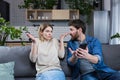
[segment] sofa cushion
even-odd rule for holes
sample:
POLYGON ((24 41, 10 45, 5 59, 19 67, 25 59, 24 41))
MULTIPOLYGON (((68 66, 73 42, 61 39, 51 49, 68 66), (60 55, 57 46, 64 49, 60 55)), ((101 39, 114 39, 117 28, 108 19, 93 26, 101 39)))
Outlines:
POLYGON ((64 72, 66 76, 67 77, 71 77, 71 71, 67 63, 67 48, 65 46, 65 55, 64 59, 61 59, 60 61, 62 69, 64 72))
POLYGON ((16 63, 12 62, 10 62, 6 63, 0 64, 0 79, 3 80, 14 80, 14 64, 16 63))
POLYGON ((107 65, 116 70, 120 70, 120 45, 102 45, 103 53, 104 60, 107 65))
POLYGON ((35 77, 16 77, 15 80, 35 80, 35 77))
POLYGON ((14 61, 15 63, 15 69, 14 67, 15 75, 14 73, 15 77, 24 77, 22 76, 27 77, 28 77, 31 76, 29 77, 35 76, 36 72, 35 67, 36 66, 32 63, 31 62, 29 59, 30 48, 31 50, 30 46, 18 46, 12 47, 0 46, 0 63, 6 63, 4 62, 14 61))

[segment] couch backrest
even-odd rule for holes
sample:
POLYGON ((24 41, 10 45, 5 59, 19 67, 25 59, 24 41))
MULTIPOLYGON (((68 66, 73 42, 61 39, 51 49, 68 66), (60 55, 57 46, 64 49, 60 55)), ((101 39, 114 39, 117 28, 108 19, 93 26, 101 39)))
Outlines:
POLYGON ((35 66, 34 64, 30 62, 29 58, 30 48, 31 50, 30 46, 22 46, 10 47, 0 46, 0 63, 10 62, 11 61, 15 61, 15 65, 14 72, 15 72, 14 76, 17 77, 30 77, 35 76, 36 73, 35 66))
MULTIPOLYGON (((36 72, 35 68, 35 64, 31 63, 30 59, 29 61, 29 58, 30 48, 31 50, 30 46, 20 46, 10 47, 0 46, 0 63, 3 63, 11 61, 15 61, 15 77, 30 77, 35 76, 36 72)), ((116 70, 120 70, 120 45, 102 45, 103 53, 104 60, 107 65, 116 70)), ((71 76, 71 72, 68 66, 67 67, 66 56, 67 52, 66 51, 65 58, 62 60, 61 61, 62 68, 65 73, 66 76, 69 77, 71 76)))
MULTIPOLYGON (((14 67, 15 75, 14 73, 15 77, 19 78, 20 77, 30 77, 35 76, 36 72, 35 68, 35 64, 32 63, 29 59, 29 54, 31 49, 30 46, 20 46, 10 47, 4 46, 0 46, 0 63, 10 62, 11 61, 15 61, 15 69, 14 67)), ((68 67, 66 60, 66 55, 65 53, 65 58, 59 61, 61 61, 61 65, 63 66, 61 66, 66 76, 69 77, 71 76, 71 72, 69 68, 68 67)))
POLYGON ((116 70, 120 70, 120 45, 102 45, 103 53, 104 60, 107 65, 116 70))
POLYGON ((65 46, 65 55, 64 59, 61 59, 60 61, 62 69, 67 77, 71 77, 71 71, 67 64, 67 51, 65 46))

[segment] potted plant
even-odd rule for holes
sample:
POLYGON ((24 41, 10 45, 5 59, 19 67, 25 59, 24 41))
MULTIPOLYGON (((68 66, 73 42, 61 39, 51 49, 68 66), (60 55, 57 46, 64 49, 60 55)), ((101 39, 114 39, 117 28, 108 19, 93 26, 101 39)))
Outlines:
POLYGON ((93 2, 96 0, 65 0, 68 5, 70 9, 78 9, 81 15, 88 17, 87 18, 86 22, 89 22, 89 19, 92 12, 94 8, 93 2))
POLYGON ((58 0, 24 0, 24 3, 22 5, 18 5, 19 8, 27 8, 27 9, 31 8, 31 4, 32 6, 32 8, 35 9, 53 9, 53 6, 56 5, 57 1, 58 0))
POLYGON ((117 38, 120 38, 120 34, 118 33, 117 33, 113 35, 112 34, 111 39, 117 38))
POLYGON ((21 35, 22 35, 22 31, 27 31, 27 28, 25 27, 21 27, 18 29, 13 26, 11 26, 9 22, 6 22, 6 20, 4 18, 0 17, 0 46, 4 46, 6 41, 9 35, 12 40, 17 39, 18 39, 22 40, 21 35))

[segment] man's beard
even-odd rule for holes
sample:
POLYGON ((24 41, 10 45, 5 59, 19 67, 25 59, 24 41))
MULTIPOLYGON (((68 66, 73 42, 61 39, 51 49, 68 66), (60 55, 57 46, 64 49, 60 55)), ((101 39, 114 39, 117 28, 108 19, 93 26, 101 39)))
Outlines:
POLYGON ((78 32, 76 32, 76 33, 73 37, 71 34, 71 40, 78 40, 79 34, 78 36, 78 32))

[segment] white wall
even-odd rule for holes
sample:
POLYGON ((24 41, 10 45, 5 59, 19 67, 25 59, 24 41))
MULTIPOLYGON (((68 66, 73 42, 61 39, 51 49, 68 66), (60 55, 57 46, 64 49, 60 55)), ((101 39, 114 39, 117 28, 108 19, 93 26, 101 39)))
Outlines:
MULTIPOLYGON (((53 26, 53 37, 57 38, 58 40, 60 36, 60 35, 69 31, 69 27, 67 26, 62 27, 64 26, 53 26)), ((38 37, 38 27, 29 26, 27 27, 29 32, 35 37, 38 37)), ((23 31, 22 37, 23 41, 28 41, 29 39, 26 35, 25 31, 24 33, 23 31)), ((11 40, 10 37, 9 37, 7 41, 20 41, 19 39, 11 40)), ((70 36, 67 36, 64 40, 64 41, 68 41, 70 38, 70 36)), ((19 26, 16 26, 16 28, 19 28, 19 26)))
POLYGON ((104 0, 104 10, 108 10, 107 11, 111 10, 111 0, 104 0))

